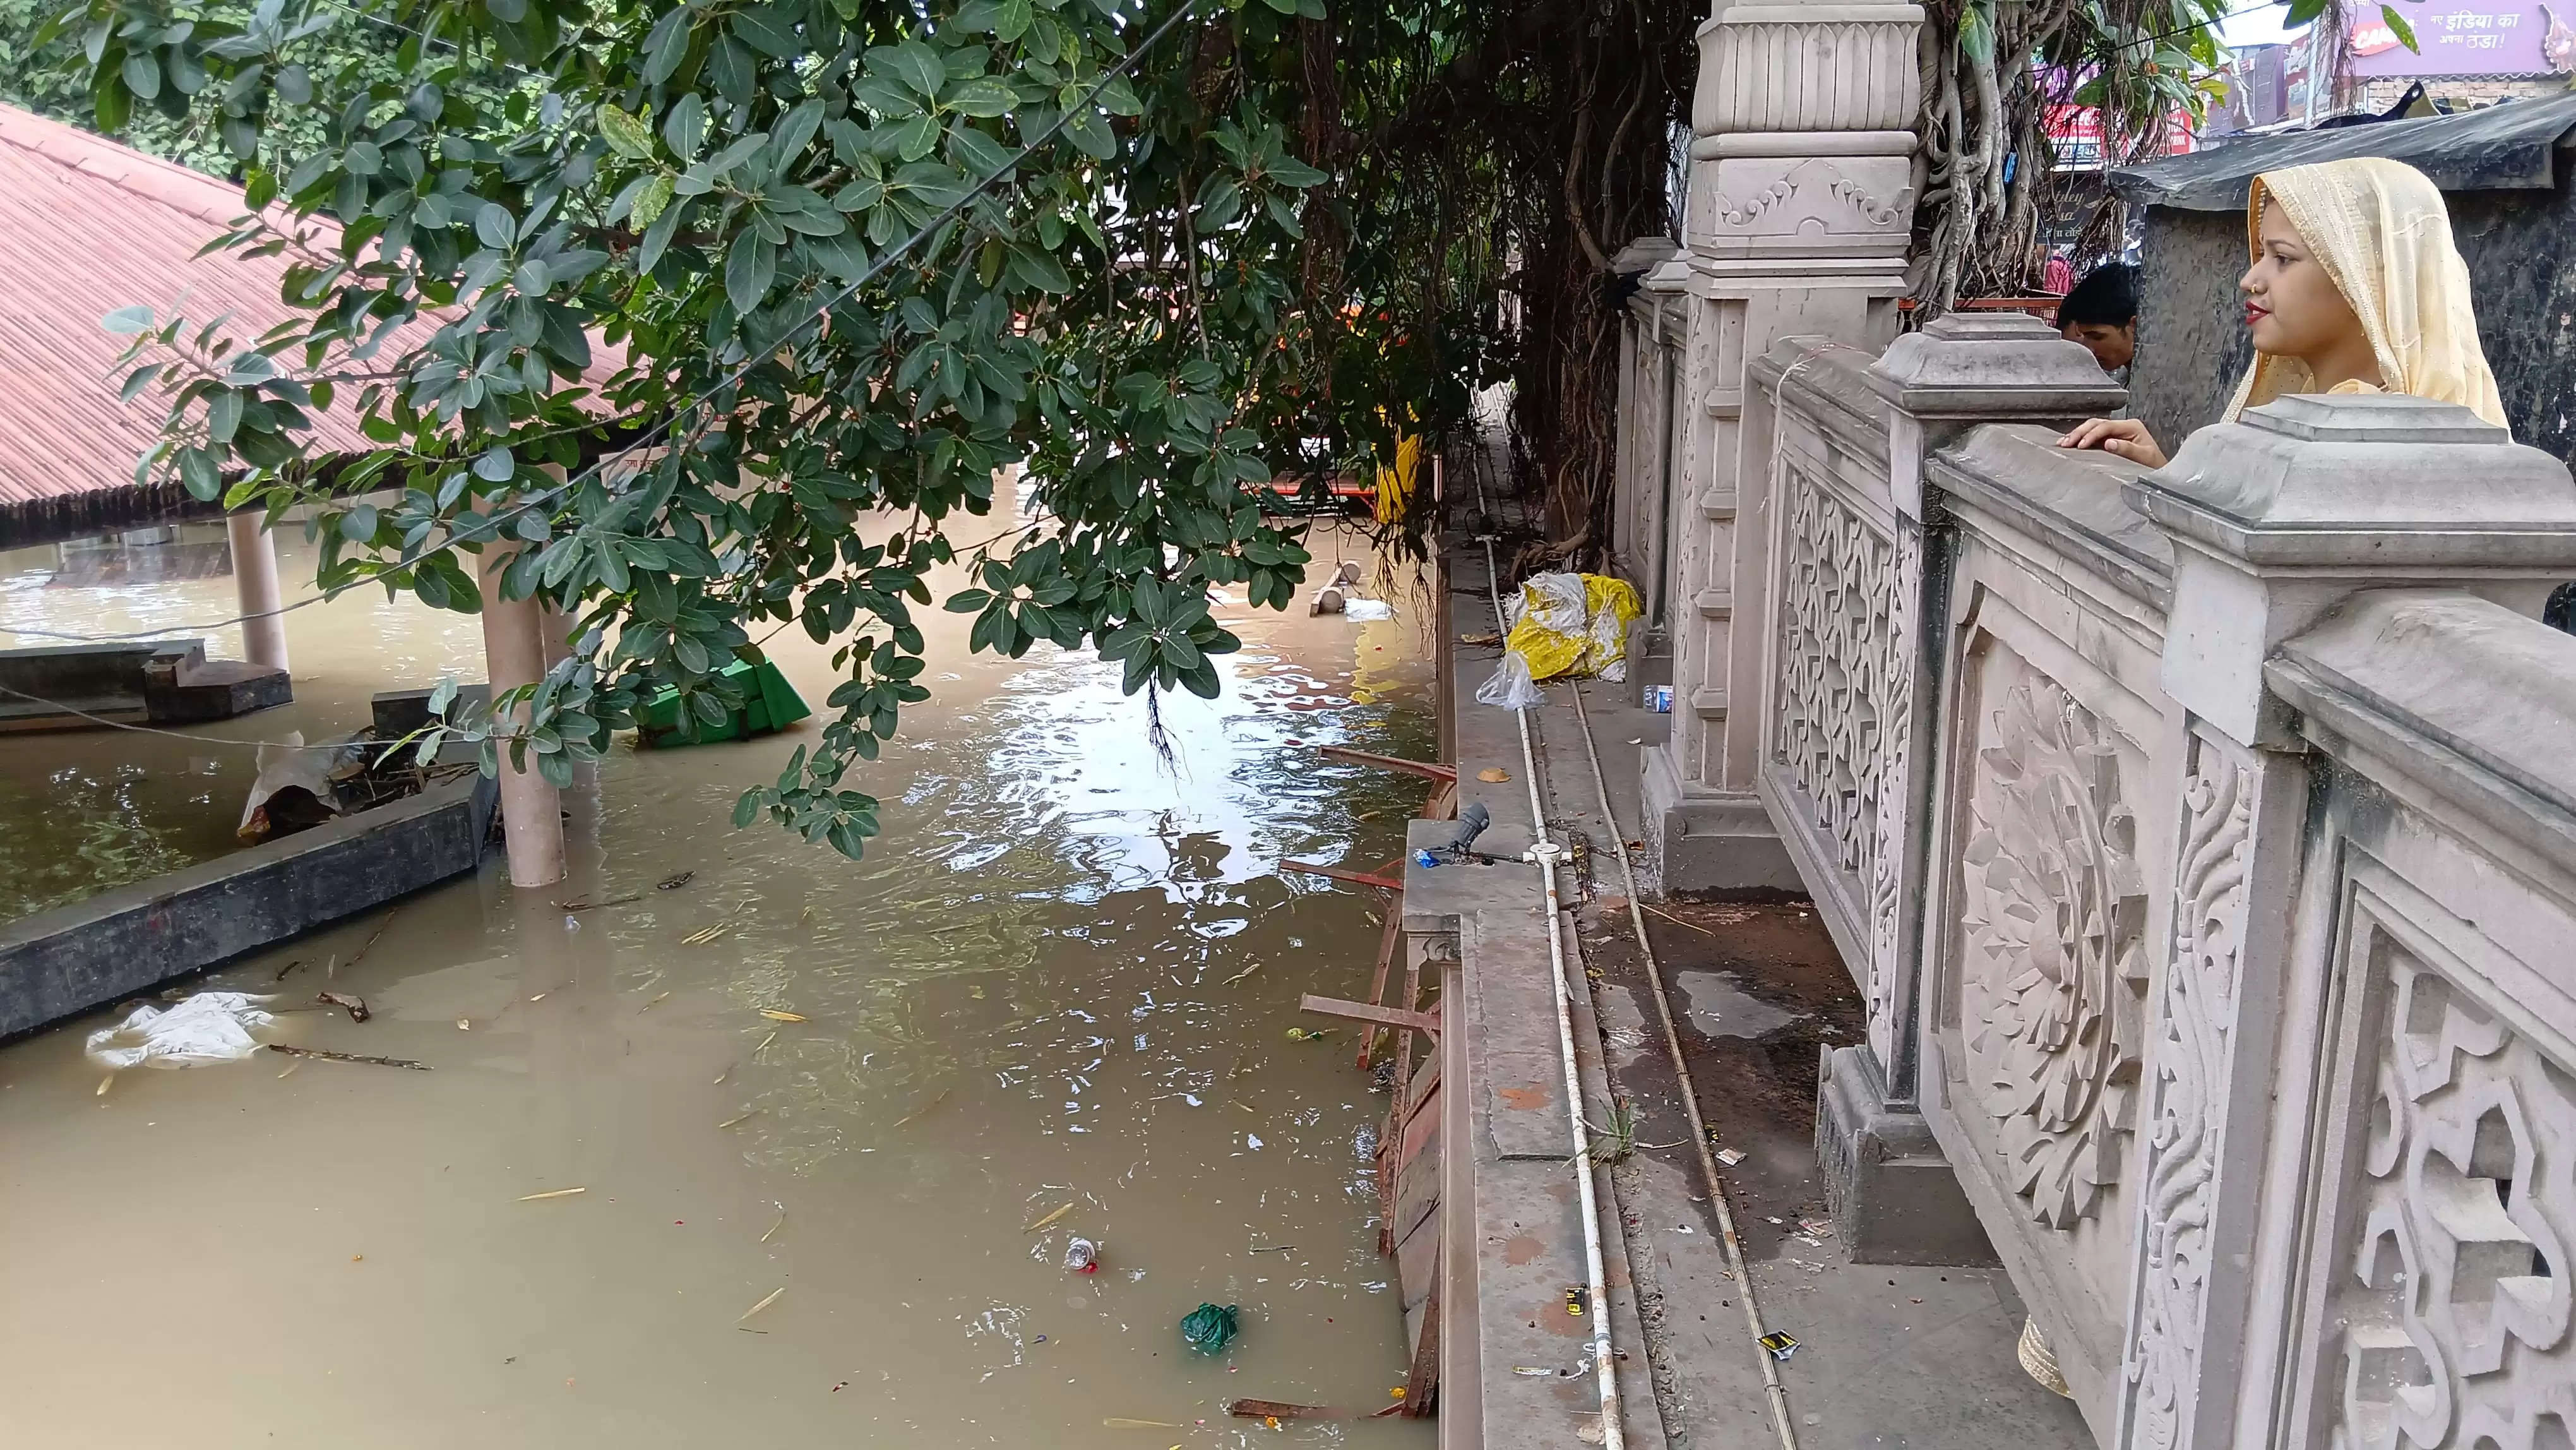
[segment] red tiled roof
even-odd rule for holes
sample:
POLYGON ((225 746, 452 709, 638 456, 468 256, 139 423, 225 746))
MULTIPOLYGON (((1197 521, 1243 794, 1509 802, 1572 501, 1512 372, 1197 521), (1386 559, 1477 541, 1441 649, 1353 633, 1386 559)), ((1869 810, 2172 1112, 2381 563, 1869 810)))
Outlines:
MULTIPOLYGON (((14 108, 0 107, 0 508, 132 487, 135 461, 156 441, 167 404, 151 390, 129 404, 119 401, 114 365, 127 340, 101 326, 107 313, 139 303, 167 316, 175 307, 198 324, 230 311, 225 332, 240 341, 301 314, 278 300, 288 258, 195 253, 247 212, 239 187, 14 108)), ((367 446, 346 412, 317 419, 319 442, 335 449, 367 446)))
MULTIPOLYGON (((134 464, 159 438, 167 403, 156 387, 129 404, 119 401, 117 360, 129 339, 102 326, 106 314, 140 303, 166 319, 175 309, 197 326, 229 312, 223 332, 240 343, 309 313, 279 300, 288 257, 196 253, 248 212, 239 187, 16 108, 0 106, 0 542, 10 545, 201 511, 171 477, 138 489, 134 464)), ((316 416, 312 439, 325 452, 371 449, 346 405, 316 416)), ((625 355, 595 339, 587 383, 596 390, 623 365, 625 355)), ((321 249, 338 245, 338 227, 324 217, 298 222, 321 249)), ((378 357, 398 357, 407 338, 399 333, 378 357)))

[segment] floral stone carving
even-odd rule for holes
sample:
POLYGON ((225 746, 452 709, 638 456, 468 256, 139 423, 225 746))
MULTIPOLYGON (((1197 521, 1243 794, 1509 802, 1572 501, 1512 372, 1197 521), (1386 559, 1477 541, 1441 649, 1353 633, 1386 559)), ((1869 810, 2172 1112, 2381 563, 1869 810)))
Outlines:
POLYGON ((2234 1027, 2246 907, 2253 778, 2249 771, 2221 757, 2216 747, 2194 740, 2200 762, 2183 795, 2186 813, 2176 886, 2175 941, 2162 996, 2146 1188, 2144 1259, 2127 1373, 2134 1387, 2129 1445, 2134 1450, 2169 1450, 2185 1442, 2185 1420, 2197 1389, 2201 1309, 2211 1270, 2210 1227, 2219 1138, 2228 1103, 2227 1054, 2234 1027))
POLYGON ((2339 1450, 2396 1450, 2400 1447, 2527 1450, 2576 1444, 2576 1332, 2571 1332, 2571 1291, 2576 1275, 2576 1071, 2550 1059, 2373 924, 2365 927, 2367 960, 2389 977, 2387 1020, 2361 1142, 2360 1197, 2335 1271, 2340 1281, 2327 1322, 2343 1327, 2332 1443, 2339 1450))
POLYGON ((2121 794, 2118 756, 2095 717, 2052 680, 2037 677, 2009 689, 1974 764, 1971 808, 1974 826, 1963 854, 1965 940, 1961 1011, 1969 1068, 2012 1184, 2038 1221, 2063 1230, 2096 1213, 2103 1190, 2115 1181, 2133 1113, 2146 980, 2142 945, 2145 892, 2135 857, 2135 817, 2121 794))
POLYGON ((1872 957, 1867 974, 1873 1042, 1885 1050, 1898 919, 1906 757, 1910 746, 1913 681, 1913 613, 1922 567, 1919 535, 1908 529, 1891 539, 1788 458, 1782 459, 1778 484, 1787 514, 1780 565, 1780 645, 1772 753, 1802 793, 1807 817, 1831 848, 1834 867, 1852 876, 1868 905, 1872 957))

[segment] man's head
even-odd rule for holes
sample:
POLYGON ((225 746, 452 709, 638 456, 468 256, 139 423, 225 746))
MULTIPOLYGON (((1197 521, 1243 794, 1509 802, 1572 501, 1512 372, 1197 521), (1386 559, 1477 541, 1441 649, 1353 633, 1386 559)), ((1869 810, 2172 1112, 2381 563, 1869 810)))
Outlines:
POLYGON ((2058 309, 2057 322, 2064 338, 2085 345, 2107 373, 2130 364, 2135 352, 2137 304, 2135 268, 2122 262, 2097 266, 2069 291, 2058 309))

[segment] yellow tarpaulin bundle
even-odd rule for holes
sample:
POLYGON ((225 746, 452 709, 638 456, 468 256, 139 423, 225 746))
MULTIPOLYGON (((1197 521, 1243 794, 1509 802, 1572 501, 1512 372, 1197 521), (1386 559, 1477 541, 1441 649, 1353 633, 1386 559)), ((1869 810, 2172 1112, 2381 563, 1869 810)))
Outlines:
POLYGON ((1416 483, 1420 463, 1421 441, 1418 436, 1406 435, 1399 439, 1394 466, 1377 468, 1374 507, 1375 521, 1382 525, 1394 524, 1403 518, 1416 483))
POLYGON ((1482 702, 1518 709, 1537 703, 1536 681, 1571 675, 1595 675, 1613 682, 1624 680, 1626 631, 1642 610, 1634 587, 1613 576, 1550 572, 1526 580, 1511 610, 1515 617, 1507 635, 1503 664, 1477 695, 1482 702))

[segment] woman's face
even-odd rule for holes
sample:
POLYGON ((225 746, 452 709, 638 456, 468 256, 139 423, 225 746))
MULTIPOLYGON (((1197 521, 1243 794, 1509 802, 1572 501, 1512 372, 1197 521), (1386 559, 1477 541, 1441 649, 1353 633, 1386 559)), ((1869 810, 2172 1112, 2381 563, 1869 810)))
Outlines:
POLYGON ((2362 332, 2358 316, 2280 206, 2266 201, 2260 222, 2261 252, 2238 283, 2245 298, 2245 316, 2256 351, 2277 356, 2309 358, 2327 354, 2362 332))

